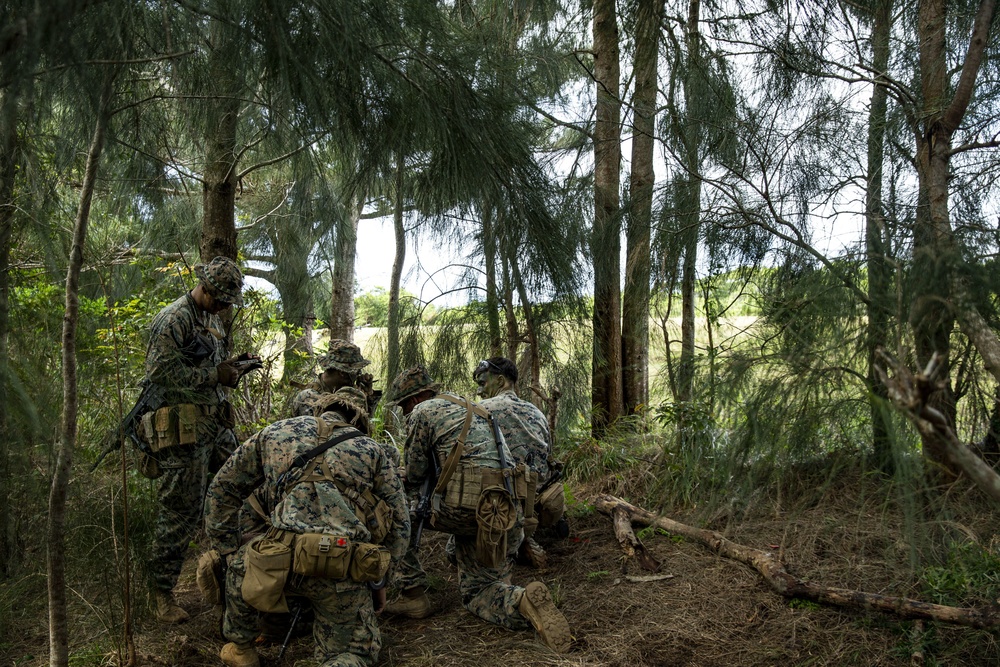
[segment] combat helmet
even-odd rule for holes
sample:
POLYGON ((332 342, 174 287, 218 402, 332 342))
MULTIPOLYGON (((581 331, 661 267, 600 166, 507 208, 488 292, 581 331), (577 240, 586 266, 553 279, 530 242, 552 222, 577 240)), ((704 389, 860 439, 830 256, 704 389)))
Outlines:
POLYGON ((328 351, 317 359, 321 370, 333 369, 342 371, 353 375, 358 373, 371 362, 364 358, 359 347, 351 342, 341 339, 332 339, 328 351))
POLYGON ((438 391, 440 384, 434 382, 432 378, 424 366, 418 365, 401 372, 393 381, 389 391, 388 401, 396 403, 426 390, 438 391))
POLYGON ((236 263, 230 258, 218 255, 207 264, 199 264, 194 267, 194 272, 211 296, 221 301, 239 306, 243 305, 242 291, 243 283, 243 275, 236 263))
POLYGON ((332 409, 337 411, 350 423, 367 435, 370 431, 366 397, 362 391, 353 387, 342 387, 335 392, 320 394, 313 403, 313 414, 318 419, 323 413, 332 409))

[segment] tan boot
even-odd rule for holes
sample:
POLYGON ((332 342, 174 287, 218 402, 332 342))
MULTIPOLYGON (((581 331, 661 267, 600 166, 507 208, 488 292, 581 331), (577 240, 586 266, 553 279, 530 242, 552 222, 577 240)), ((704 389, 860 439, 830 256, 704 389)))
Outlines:
POLYGON ((536 569, 544 569, 547 565, 547 556, 542 546, 537 543, 536 541, 529 537, 522 542, 519 555, 519 561, 530 565, 536 569))
POLYGON ((185 622, 189 619, 189 614, 177 604, 173 597, 172 593, 168 592, 158 591, 155 595, 157 609, 156 614, 157 620, 162 623, 169 624, 177 624, 185 622))
POLYGON ((420 588, 415 588, 404 591, 397 600, 387 605, 386 612, 392 614, 417 619, 425 618, 431 615, 433 611, 430 599, 426 592, 420 588))
POLYGON ((572 640, 568 622, 562 613, 556 608, 549 590, 544 583, 535 581, 528 584, 519 605, 519 611, 532 624, 543 643, 558 652, 563 653, 568 652, 572 640))
POLYGON ((254 647, 240 648, 237 644, 230 642, 223 647, 220 653, 220 657, 223 663, 229 667, 260 667, 259 655, 254 647))

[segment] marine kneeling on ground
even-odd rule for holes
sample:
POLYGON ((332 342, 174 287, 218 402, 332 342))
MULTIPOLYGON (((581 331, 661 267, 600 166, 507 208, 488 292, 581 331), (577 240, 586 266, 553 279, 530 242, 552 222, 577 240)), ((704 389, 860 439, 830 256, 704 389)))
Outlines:
POLYGON ((386 611, 418 619, 432 614, 425 573, 419 559, 419 538, 424 527, 453 534, 463 607, 484 620, 514 630, 534 627, 544 644, 560 652, 567 652, 572 642, 568 622, 556 607, 545 583, 535 581, 523 588, 509 583, 514 559, 523 535, 521 506, 532 491, 523 465, 514 468, 510 454, 486 410, 467 399, 441 392, 424 367, 418 366, 402 372, 392 383, 389 399, 399 404, 407 420, 407 437, 404 449, 405 486, 416 511, 409 549, 397 569, 397 583, 402 595, 386 611))
POLYGON ((546 556, 544 550, 534 539, 536 530, 540 529, 559 539, 565 539, 569 534, 569 527, 565 517, 565 505, 564 488, 561 482, 562 464, 552 457, 552 438, 546 417, 534 404, 518 397, 515 391, 518 375, 517 365, 505 356, 481 360, 473 372, 473 378, 479 388, 477 392, 483 399, 480 403, 495 419, 516 463, 522 463, 535 474, 538 482, 532 515, 526 519, 524 528, 525 538, 519 554, 522 560, 538 568, 546 567, 546 556))
POLYGON ((367 410, 352 388, 324 397, 316 407, 318 416, 295 417, 274 423, 245 441, 213 479, 208 492, 205 521, 211 544, 227 562, 223 637, 228 640, 219 657, 229 667, 256 667, 260 660, 253 644, 259 632, 259 612, 288 612, 288 597, 303 598, 314 613, 315 664, 325 667, 373 665, 382 644, 375 616, 385 607, 385 581, 408 545, 410 525, 405 497, 397 473, 384 449, 368 436, 367 410), (243 503, 257 488, 271 528, 241 547, 238 515, 243 503))

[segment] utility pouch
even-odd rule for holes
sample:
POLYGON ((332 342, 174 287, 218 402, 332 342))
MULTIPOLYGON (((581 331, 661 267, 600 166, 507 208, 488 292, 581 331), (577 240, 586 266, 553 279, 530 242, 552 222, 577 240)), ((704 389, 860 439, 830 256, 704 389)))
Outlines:
POLYGON ((139 451, 137 454, 138 471, 144 478, 153 480, 159 478, 163 475, 164 471, 157 460, 143 452, 139 451))
POLYGON ((392 508, 383 500, 379 499, 369 520, 368 528, 372 535, 372 540, 378 543, 383 542, 393 523, 392 508))
POLYGON ((177 416, 177 444, 182 445, 196 444, 197 439, 197 426, 201 416, 201 411, 198 406, 191 404, 182 404, 176 406, 177 416))
POLYGON ((241 591, 244 601, 256 609, 266 612, 288 612, 288 606, 284 593, 284 589, 292 562, 292 551, 289 546, 277 540, 266 537, 250 544, 246 549, 244 558, 246 569, 241 591))
POLYGON ((297 574, 305 576, 333 579, 343 579, 347 577, 351 559, 351 543, 349 538, 317 533, 304 533, 296 536, 294 547, 294 557, 292 561, 292 571, 297 574))
POLYGON ((565 506, 564 489, 563 484, 557 482, 549 487, 538 496, 536 507, 536 511, 540 526, 547 527, 554 525, 562 518, 565 512, 565 506))
POLYGON ((357 582, 374 582, 379 581, 384 577, 388 570, 390 562, 390 552, 380 545, 368 543, 357 543, 354 547, 350 563, 349 574, 350 578, 357 582))
POLYGON ((490 568, 499 568, 506 562, 508 544, 507 533, 515 525, 517 518, 517 506, 504 487, 494 486, 483 490, 476 513, 477 529, 475 547, 475 558, 484 566, 490 568))
POLYGON ((178 434, 177 415, 171 406, 165 406, 156 410, 153 414, 150 445, 153 452, 157 452, 178 445, 178 434))

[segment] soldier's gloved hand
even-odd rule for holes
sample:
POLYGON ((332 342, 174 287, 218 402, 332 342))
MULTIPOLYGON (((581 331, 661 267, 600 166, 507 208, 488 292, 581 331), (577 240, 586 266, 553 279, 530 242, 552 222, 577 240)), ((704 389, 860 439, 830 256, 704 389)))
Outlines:
POLYGON ((240 376, 239 370, 229 361, 224 361, 216 366, 219 384, 229 387, 236 387, 240 376))

